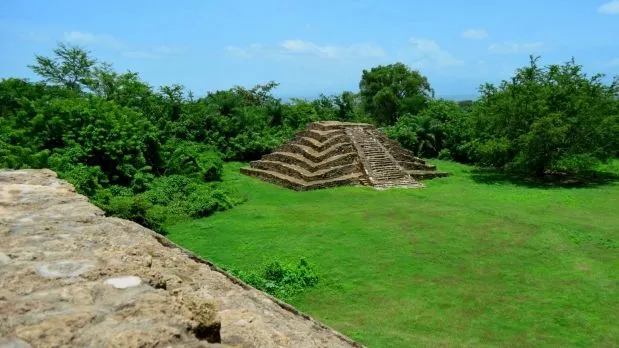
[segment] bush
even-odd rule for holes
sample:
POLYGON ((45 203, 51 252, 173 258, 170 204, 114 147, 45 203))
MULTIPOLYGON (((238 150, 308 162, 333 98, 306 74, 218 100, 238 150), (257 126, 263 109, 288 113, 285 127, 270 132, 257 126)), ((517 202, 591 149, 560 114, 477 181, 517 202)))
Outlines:
POLYGON ((231 273, 237 276, 247 283, 258 289, 266 292, 282 300, 289 300, 295 295, 303 291, 307 288, 313 287, 318 283, 319 279, 311 265, 304 259, 300 259, 298 264, 283 264, 278 261, 272 261, 259 270, 255 271, 246 271, 230 270, 231 273))
POLYGON ((195 218, 204 217, 209 215, 216 211, 222 211, 231 208, 233 205, 226 193, 222 190, 213 188, 203 185, 189 195, 187 198, 189 205, 189 215, 195 218))
POLYGON ((159 226, 149 226, 147 222, 147 211, 152 207, 152 203, 139 194, 135 196, 114 196, 109 199, 109 204, 105 207, 109 214, 121 218, 131 220, 150 228, 158 229, 159 226))
POLYGON ((205 217, 217 211, 229 209, 243 201, 235 197, 231 198, 226 190, 220 188, 214 183, 205 183, 195 178, 179 175, 172 175, 153 179, 144 193, 136 194, 130 188, 114 185, 107 188, 99 188, 93 195, 94 202, 111 215, 121 218, 132 220, 159 232, 165 232, 165 226, 196 218, 205 217))
POLYGON ((99 166, 110 181, 128 185, 136 172, 142 171, 146 164, 147 151, 145 144, 146 137, 156 133, 154 126, 140 113, 127 108, 120 107, 116 104, 97 97, 92 96, 87 98, 82 97, 33 101, 36 114, 30 120, 32 131, 40 141, 44 148, 50 149, 79 148, 80 153, 79 161, 89 166, 99 166))
POLYGON ((175 140, 169 142, 164 146, 165 150, 165 156, 166 160, 165 169, 167 175, 173 174, 188 175, 198 177, 205 181, 220 180, 223 169, 223 161, 218 153, 210 147, 202 144, 186 141, 179 141, 175 140))
POLYGON ((148 199, 152 204, 166 205, 175 200, 186 200, 187 196, 197 189, 199 186, 199 182, 186 176, 178 175, 168 175, 170 176, 159 177, 152 182, 149 190, 143 193, 144 197, 148 199))
POLYGON ((420 157, 431 158, 439 156, 443 152, 442 159, 448 159, 445 155, 450 153, 450 157, 462 161, 466 161, 466 156, 462 156, 461 144, 468 138, 468 113, 455 102, 441 99, 429 101, 427 107, 417 114, 408 113, 401 116, 394 125, 385 128, 386 134, 420 157))
POLYGON ((439 153, 438 158, 444 160, 448 160, 452 159, 452 156, 450 150, 445 148, 446 149, 442 149, 439 153))

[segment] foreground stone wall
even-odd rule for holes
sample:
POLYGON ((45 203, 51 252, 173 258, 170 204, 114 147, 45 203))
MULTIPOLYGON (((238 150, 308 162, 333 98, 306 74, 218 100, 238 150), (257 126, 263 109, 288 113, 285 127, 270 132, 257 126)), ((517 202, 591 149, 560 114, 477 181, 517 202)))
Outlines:
POLYGON ((47 170, 0 170, 0 346, 32 347, 167 347, 171 346, 194 347, 223 346, 246 347, 350 347, 359 345, 286 304, 248 286, 219 270, 213 265, 178 247, 159 235, 132 222, 104 216, 102 211, 88 202, 87 198, 76 193, 72 186, 56 177, 54 172, 47 170))

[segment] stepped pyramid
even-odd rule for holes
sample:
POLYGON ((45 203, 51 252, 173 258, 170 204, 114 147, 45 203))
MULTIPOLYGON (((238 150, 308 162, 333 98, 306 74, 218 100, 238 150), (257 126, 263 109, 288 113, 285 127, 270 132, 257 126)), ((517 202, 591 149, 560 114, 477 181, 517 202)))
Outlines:
POLYGON ((390 139, 370 124, 329 121, 309 123, 304 130, 296 134, 295 138, 279 147, 276 151, 250 163, 250 167, 241 168, 241 173, 296 190, 308 190, 345 185, 362 185, 371 186, 381 189, 393 187, 405 187, 416 188, 424 186, 417 181, 421 179, 448 175, 443 172, 437 172, 435 166, 427 164, 410 151, 405 149, 397 142, 390 139))

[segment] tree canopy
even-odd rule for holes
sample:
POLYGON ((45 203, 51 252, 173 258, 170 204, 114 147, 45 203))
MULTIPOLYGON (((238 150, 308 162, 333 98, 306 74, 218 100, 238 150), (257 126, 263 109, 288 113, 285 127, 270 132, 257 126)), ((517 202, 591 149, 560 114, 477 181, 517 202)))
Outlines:
POLYGON ((429 100, 435 95, 427 79, 416 70, 412 70, 401 62, 393 64, 377 66, 369 70, 363 70, 359 85, 360 95, 364 109, 375 122, 380 125, 393 125, 399 117, 407 113, 412 114, 417 114, 426 107, 429 100))
POLYGON ((538 57, 531 57, 529 65, 519 69, 510 81, 503 81, 498 87, 488 83, 481 88, 482 97, 473 106, 471 126, 473 133, 469 146, 471 158, 478 164, 541 174, 545 171, 578 171, 592 168, 595 163, 605 160, 616 154, 619 147, 619 114, 618 109, 619 79, 607 84, 602 82, 603 75, 587 76, 573 59, 563 64, 554 64, 543 68, 538 65, 538 57))

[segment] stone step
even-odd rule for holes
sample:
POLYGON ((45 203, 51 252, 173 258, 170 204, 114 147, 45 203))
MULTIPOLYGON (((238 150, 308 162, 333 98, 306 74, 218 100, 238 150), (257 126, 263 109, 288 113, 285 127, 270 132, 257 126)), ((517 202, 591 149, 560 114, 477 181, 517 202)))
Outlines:
POLYGON ((436 170, 435 166, 434 165, 430 165, 423 163, 419 162, 399 161, 398 163, 406 170, 422 170, 429 171, 436 170))
POLYGON ((373 172, 378 173, 403 173, 403 171, 393 168, 385 168, 384 166, 380 166, 378 167, 373 167, 373 172))
POLYGON ((321 180, 332 179, 357 172, 360 173, 360 169, 357 163, 346 164, 346 165, 335 166, 311 172, 301 167, 295 165, 276 161, 260 160, 250 162, 250 166, 253 168, 277 172, 282 174, 309 182, 321 180))
POLYGON ((389 182, 402 180, 406 180, 406 178, 400 177, 374 177, 375 181, 389 181, 389 182))
POLYGON ((353 144, 336 144, 322 151, 316 151, 309 147, 304 145, 292 143, 281 145, 277 152, 287 152, 296 153, 305 157, 309 160, 313 162, 321 162, 332 156, 339 154, 354 152, 355 150, 353 144))
POLYGON ((449 175, 447 172, 441 172, 434 170, 410 170, 406 172, 408 172, 410 176, 417 180, 431 179, 435 178, 446 177, 449 175))
POLYGON ((248 167, 241 168, 241 172, 246 175, 256 177, 266 181, 300 191, 332 187, 349 184, 359 184, 361 175, 360 173, 356 173, 339 177, 334 179, 320 180, 309 183, 303 180, 295 178, 276 172, 248 167))
POLYGON ((387 176, 393 176, 406 177, 406 173, 404 173, 401 171, 374 171, 374 173, 377 177, 378 175, 387 176))
POLYGON ((312 129, 325 131, 334 129, 343 130, 346 128, 355 127, 364 128, 368 128, 372 126, 367 124, 361 123, 344 122, 334 121, 320 121, 318 122, 314 122, 307 125, 305 129, 312 129))
POLYGON ((424 186, 423 184, 416 182, 415 183, 407 184, 400 184, 396 185, 386 184, 375 184, 373 187, 378 190, 392 189, 405 188, 423 188, 424 186))
POLYGON ((302 136, 306 137, 311 138, 318 141, 323 142, 327 141, 332 138, 347 134, 342 130, 323 131, 313 130, 304 130, 297 133, 297 136, 302 136))
POLYGON ((297 137, 290 142, 293 143, 303 145, 312 148, 314 151, 321 152, 335 145, 340 144, 348 144, 352 145, 349 140, 347 136, 343 135, 340 135, 330 138, 323 142, 314 139, 309 137, 301 136, 297 137))
POLYGON ((388 153, 388 149, 384 147, 378 139, 372 136, 366 131, 356 127, 348 132, 353 141, 354 145, 359 149, 361 157, 365 159, 362 163, 369 168, 365 168, 371 178, 372 186, 389 187, 399 186, 414 187, 419 187, 421 186, 402 169, 394 158, 388 153))
POLYGON ((297 153, 285 152, 273 152, 273 153, 263 156, 262 160, 274 161, 292 164, 301 167, 310 172, 314 172, 318 170, 325 169, 335 166, 350 164, 354 163, 358 157, 356 152, 350 152, 341 154, 337 154, 319 162, 315 162, 297 153))

